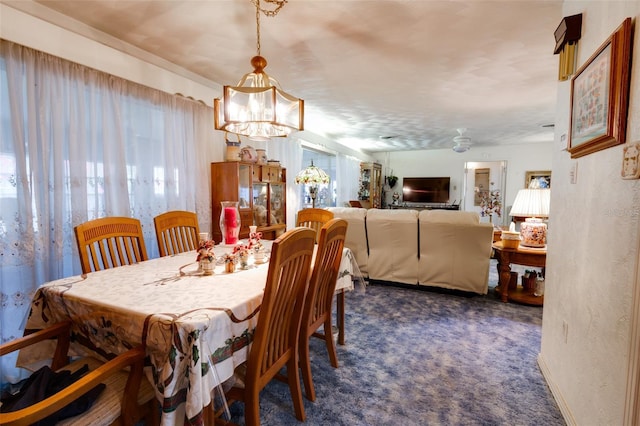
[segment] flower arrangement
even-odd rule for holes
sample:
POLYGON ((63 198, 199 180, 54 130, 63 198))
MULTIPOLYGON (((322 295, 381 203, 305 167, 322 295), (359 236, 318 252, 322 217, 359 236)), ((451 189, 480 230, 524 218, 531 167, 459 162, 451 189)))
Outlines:
POLYGON ((481 216, 489 216, 491 220, 494 214, 501 218, 501 199, 499 190, 490 190, 488 191, 484 191, 481 196, 481 201, 480 205, 481 209, 481 216))
POLYGON ((260 241, 262 236, 262 232, 254 232, 256 233, 251 233, 249 236, 248 245, 248 249, 255 251, 253 252, 258 252, 263 246, 261 242, 260 241))
POLYGON ((213 249, 215 244, 213 240, 202 240, 199 244, 197 258, 195 260, 199 262, 205 260, 212 262, 215 260, 215 257, 213 249))
POLYGON ((237 258, 237 254, 235 252, 233 253, 226 253, 223 258, 225 264, 236 264, 238 260, 237 258))

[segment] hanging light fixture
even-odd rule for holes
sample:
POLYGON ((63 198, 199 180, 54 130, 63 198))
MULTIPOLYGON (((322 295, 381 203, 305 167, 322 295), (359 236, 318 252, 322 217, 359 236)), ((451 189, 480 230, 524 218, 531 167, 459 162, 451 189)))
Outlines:
POLYGON ((224 86, 222 99, 214 98, 214 115, 215 129, 246 136, 254 140, 266 140, 273 137, 285 137, 295 130, 304 130, 304 101, 286 93, 280 89, 278 81, 264 73, 267 62, 260 52, 260 11, 267 16, 275 16, 288 0, 265 0, 278 6, 273 10, 268 10, 260 8, 260 0, 250 0, 256 7, 257 49, 257 55, 251 59, 251 64, 254 68, 253 72, 244 75, 236 86, 224 86))
POLYGON ((315 203, 319 184, 329 184, 330 178, 325 171, 315 166, 312 159, 311 165, 297 173, 295 179, 295 183, 298 184, 309 185, 309 190, 312 201, 312 207, 315 208, 315 203))
POLYGON ((453 138, 455 144, 452 149, 457 153, 461 153, 465 152, 469 150, 471 146, 471 138, 464 135, 467 129, 465 128, 458 128, 457 131, 459 135, 453 138))

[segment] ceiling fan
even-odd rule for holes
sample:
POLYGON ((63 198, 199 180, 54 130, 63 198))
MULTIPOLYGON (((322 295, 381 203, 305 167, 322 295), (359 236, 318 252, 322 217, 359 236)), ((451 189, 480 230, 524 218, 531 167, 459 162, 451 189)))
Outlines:
POLYGON ((465 128, 456 128, 459 135, 453 138, 455 144, 452 149, 458 153, 462 153, 468 151, 471 147, 471 138, 464 135, 467 129, 465 128))

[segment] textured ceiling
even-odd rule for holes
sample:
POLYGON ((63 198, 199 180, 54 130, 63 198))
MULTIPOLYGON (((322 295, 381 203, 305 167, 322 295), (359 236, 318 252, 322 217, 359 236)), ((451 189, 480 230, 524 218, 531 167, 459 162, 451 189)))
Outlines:
MULTIPOLYGON (((554 31, 562 18, 560 0, 381 1, 349 0, 290 0, 274 18, 261 15, 261 53, 269 62, 266 71, 280 82, 282 89, 305 100, 305 130, 366 151, 382 151, 451 148, 458 128, 466 128, 473 147, 552 141, 554 129, 542 126, 553 124, 555 112, 558 58, 553 55, 554 31)), ((183 1, 138 0, 132 1, 79 0, 73 1, 44 1, 37 2, 219 84, 235 85, 242 75, 251 71, 250 58, 256 54, 255 8, 249 0, 183 1)))

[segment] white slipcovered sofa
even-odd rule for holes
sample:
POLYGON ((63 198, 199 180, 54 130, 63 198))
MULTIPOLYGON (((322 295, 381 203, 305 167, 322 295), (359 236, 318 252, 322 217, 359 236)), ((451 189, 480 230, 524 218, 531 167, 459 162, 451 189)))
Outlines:
POLYGON ((430 286, 483 294, 487 294, 493 227, 488 223, 480 223, 478 213, 472 212, 437 210, 390 210, 335 207, 329 209, 337 217, 345 219, 349 224, 345 245, 351 249, 363 275, 371 280, 430 286))

